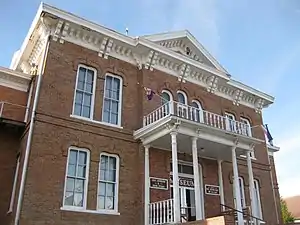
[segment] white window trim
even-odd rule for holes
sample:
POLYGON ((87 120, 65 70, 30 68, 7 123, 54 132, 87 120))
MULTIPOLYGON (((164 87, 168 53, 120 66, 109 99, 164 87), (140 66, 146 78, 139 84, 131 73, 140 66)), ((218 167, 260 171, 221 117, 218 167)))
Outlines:
POLYGON ((162 93, 165 93, 169 95, 170 99, 170 101, 173 101, 173 96, 171 92, 167 90, 163 89, 165 90, 162 90, 162 93))
POLYGON ((102 110, 102 123, 108 125, 108 124, 111 125, 119 127, 121 127, 122 121, 121 122, 122 116, 122 109, 123 91, 123 78, 121 76, 115 75, 111 73, 107 73, 105 74, 104 87, 103 95, 102 110), (120 80, 120 84, 119 99, 118 117, 118 124, 113 124, 106 122, 103 120, 104 116, 104 102, 105 98, 106 84, 106 77, 108 76, 112 76, 110 77, 116 78, 120 80))
POLYGON ((197 100, 192 100, 192 103, 196 103, 197 104, 199 109, 202 110, 203 110, 201 103, 197 100))
POLYGON ((256 207, 258 210, 257 214, 258 213, 261 215, 256 215, 258 218, 263 219, 263 216, 261 203, 260 190, 259 181, 256 179, 254 179, 254 186, 255 184, 257 188, 255 188, 256 195, 257 197, 255 204, 256 204, 256 207))
POLYGON ((119 156, 115 154, 103 153, 101 153, 100 156, 99 160, 98 173, 97 190, 97 204, 96 206, 97 212, 104 214, 119 214, 118 209, 118 204, 119 186, 119 168, 120 168, 119 164, 120 160, 119 161, 119 156), (116 171, 115 196, 115 207, 113 210, 103 209, 98 209, 99 203, 98 198, 100 190, 99 186, 100 178, 101 159, 101 158, 101 156, 115 157, 116 159, 116 171))
POLYGON ((97 70, 95 68, 91 67, 81 64, 79 64, 77 69, 76 80, 75 84, 73 100, 72 115, 76 116, 77 117, 83 118, 87 118, 89 117, 85 117, 77 115, 74 112, 75 109, 76 93, 78 82, 79 70, 81 67, 86 69, 94 71, 93 84, 93 91, 91 103, 91 110, 89 119, 92 120, 93 120, 94 116, 94 106, 95 98, 96 88, 97 74, 97 70))
POLYGON ((115 215, 120 215, 120 213, 116 212, 114 212, 108 211, 104 213, 98 210, 93 210, 83 209, 79 209, 71 208, 61 207, 60 210, 74 212, 87 213, 96 214, 100 214, 115 215))
POLYGON ((15 173, 14 178, 13 187, 11 195, 10 203, 8 212, 6 213, 11 213, 13 210, 14 201, 15 197, 16 187, 17 185, 18 175, 20 163, 20 154, 17 159, 17 161, 15 173))
POLYGON ((94 120, 87 118, 75 115, 70 115, 71 118, 73 118, 85 121, 92 123, 103 125, 108 126, 115 128, 123 129, 123 127, 113 124, 112 124, 105 122, 94 120))
POLYGON ((70 146, 68 150, 68 153, 66 166, 64 183, 63 198, 63 204, 61 208, 61 209, 66 210, 70 210, 70 211, 74 210, 78 211, 81 210, 85 210, 87 206, 87 197, 88 187, 89 175, 90 157, 90 150, 85 148, 79 148, 74 146, 70 146), (66 186, 67 182, 68 168, 70 153, 71 149, 72 150, 82 151, 87 153, 86 164, 86 178, 84 188, 84 198, 83 205, 82 207, 78 206, 66 206, 65 203, 65 198, 66 186))
MULTIPOLYGON (((187 105, 188 103, 188 99, 186 93, 184 91, 178 90, 177 93, 177 99, 179 103, 178 96, 178 94, 182 94, 184 97, 185 103, 183 104, 187 105)), ((182 104, 182 103, 181 102, 181 104, 182 104)))
POLYGON ((197 104, 199 111, 199 117, 200 121, 198 122, 202 123, 204 122, 204 120, 203 109, 201 103, 197 100, 192 100, 192 104, 193 103, 197 104))
POLYGON ((243 190, 241 192, 242 196, 241 197, 242 203, 241 201, 242 205, 242 208, 245 208, 246 206, 245 194, 244 185, 244 181, 243 177, 238 177, 239 183, 239 190, 243 190), (240 185, 241 182, 241 187, 240 185))
POLYGON ((251 124, 249 120, 246 118, 242 117, 240 118, 241 122, 246 122, 246 123, 249 127, 248 126, 249 130, 248 128, 249 136, 252 137, 251 124))

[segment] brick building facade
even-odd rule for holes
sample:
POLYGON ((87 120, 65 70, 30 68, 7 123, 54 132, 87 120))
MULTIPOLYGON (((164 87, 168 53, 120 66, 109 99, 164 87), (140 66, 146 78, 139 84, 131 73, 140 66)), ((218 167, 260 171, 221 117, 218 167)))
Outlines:
MULTIPOLYGON (((233 80, 230 76, 189 32, 185 31, 132 38, 103 27, 56 8, 42 4, 21 49, 14 56, 10 69, 1 69, 0 97, 1 107, 0 145, 1 187, 0 220, 2 224, 115 224, 157 224, 186 222, 195 220, 202 221, 208 218, 229 214, 234 216, 234 210, 247 211, 254 223, 281 224, 278 187, 273 156, 279 149, 266 143, 262 127, 262 109, 273 103, 273 97, 233 80)), ((238 211, 235 220, 241 225, 248 218, 238 211)))

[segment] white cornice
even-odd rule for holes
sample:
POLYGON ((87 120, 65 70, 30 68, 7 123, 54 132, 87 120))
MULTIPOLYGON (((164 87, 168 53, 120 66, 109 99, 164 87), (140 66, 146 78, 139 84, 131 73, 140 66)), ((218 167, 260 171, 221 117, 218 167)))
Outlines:
POLYGON ((133 38, 114 31, 79 17, 67 12, 42 3, 34 21, 30 31, 35 36, 32 40, 26 38, 22 47, 16 64, 19 69, 23 66, 25 70, 29 71, 30 64, 36 57, 39 53, 44 39, 40 37, 46 32, 40 32, 39 29, 46 29, 39 23, 37 18, 44 18, 52 31, 52 39, 62 44, 66 41, 73 43, 98 52, 99 57, 107 58, 111 56, 138 66, 139 69, 143 68, 151 70, 156 69, 178 77, 178 79, 184 82, 188 81, 204 87, 210 92, 230 100, 236 105, 242 104, 249 107, 254 108, 258 113, 263 108, 273 103, 274 98, 266 94, 232 79, 228 75, 227 71, 223 69, 195 38, 188 31, 178 32, 177 36, 173 33, 172 37, 187 37, 218 69, 214 68, 192 59, 184 55, 179 54, 159 44, 142 37, 133 38))
POLYGON ((22 91, 27 92, 29 83, 30 83, 31 77, 31 75, 30 75, 16 71, 2 67, 0 67, 0 85, 22 91))

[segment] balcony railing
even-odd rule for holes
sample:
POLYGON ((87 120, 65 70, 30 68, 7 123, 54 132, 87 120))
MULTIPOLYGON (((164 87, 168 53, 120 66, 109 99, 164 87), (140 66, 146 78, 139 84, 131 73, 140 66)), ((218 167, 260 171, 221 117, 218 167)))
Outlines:
POLYGON ((148 115, 144 116, 143 123, 144 127, 155 123, 160 120, 169 116, 174 116, 194 122, 207 125, 208 126, 246 136, 252 136, 251 132, 251 128, 248 124, 244 123, 234 120, 228 118, 228 117, 220 115, 207 111, 200 109, 174 101, 170 101, 156 109, 148 115))
POLYGON ((27 107, 25 106, 12 103, 8 102, 0 101, 0 119, 13 120, 11 121, 25 122, 25 116, 27 107))
POLYGON ((149 208, 149 224, 152 225, 166 224, 173 223, 174 221, 174 214, 173 199, 169 199, 167 200, 166 200, 150 203, 149 208))

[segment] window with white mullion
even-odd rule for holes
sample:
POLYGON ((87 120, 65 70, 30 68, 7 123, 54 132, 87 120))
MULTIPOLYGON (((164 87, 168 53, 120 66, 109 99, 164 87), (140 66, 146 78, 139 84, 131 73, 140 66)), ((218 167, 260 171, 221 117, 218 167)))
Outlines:
POLYGON ((117 156, 105 154, 101 154, 100 158, 99 173, 98 194, 98 202, 97 206, 98 210, 110 210, 117 211, 118 181, 118 160, 117 156))
POLYGON ((120 113, 121 101, 121 97, 122 81, 120 77, 110 75, 106 75, 105 82, 104 100, 103 111, 103 121, 112 124, 116 125, 120 125, 120 117, 121 117, 120 113))
POLYGON ((87 167, 87 154, 89 154, 85 151, 78 150, 74 149, 70 149, 69 152, 67 168, 66 180, 65 191, 64 202, 64 206, 81 207, 81 208, 85 207, 86 197, 86 192, 87 172, 88 174, 87 167))
POLYGON ((92 118, 92 101, 94 93, 94 83, 95 71, 86 67, 80 66, 79 66, 77 74, 77 79, 75 95, 75 102, 73 112, 76 115, 88 118, 92 118))

